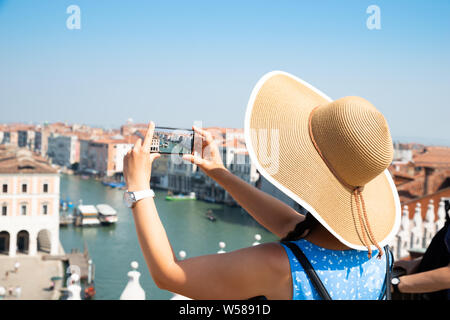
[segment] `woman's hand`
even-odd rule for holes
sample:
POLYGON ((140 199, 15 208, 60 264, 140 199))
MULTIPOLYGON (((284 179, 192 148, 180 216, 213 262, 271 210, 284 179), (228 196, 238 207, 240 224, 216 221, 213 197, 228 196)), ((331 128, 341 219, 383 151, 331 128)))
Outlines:
POLYGON ((156 158, 160 157, 160 153, 150 153, 150 149, 152 141, 155 125, 151 120, 144 140, 138 139, 132 150, 129 151, 124 158, 123 168, 123 172, 128 191, 137 191, 144 190, 149 188, 150 182, 152 163, 156 158))
POLYGON ((202 138, 201 155, 193 155, 189 154, 183 155, 183 159, 189 161, 194 164, 198 165, 208 176, 213 177, 215 173, 221 170, 226 170, 224 165, 217 145, 212 136, 210 132, 201 129, 193 125, 193 130, 202 138))

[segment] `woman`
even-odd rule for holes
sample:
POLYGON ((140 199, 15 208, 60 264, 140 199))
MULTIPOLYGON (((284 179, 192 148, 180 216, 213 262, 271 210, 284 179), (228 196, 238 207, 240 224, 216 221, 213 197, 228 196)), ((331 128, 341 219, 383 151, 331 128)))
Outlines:
MULTIPOLYGON (((199 166, 204 172, 227 190, 239 204, 262 225, 281 238, 293 241, 304 253, 315 269, 332 299, 377 299, 382 296, 386 267, 385 257, 381 247, 389 242, 398 229, 400 213, 395 187, 385 171, 392 159, 392 141, 384 118, 372 105, 362 98, 349 97, 333 101, 300 79, 282 72, 272 72, 262 78, 253 91, 247 110, 245 128, 246 142, 251 158, 263 176, 309 211, 306 218, 282 202, 248 184, 230 173, 223 164, 218 149, 209 133, 194 126, 195 132, 203 138, 202 155, 186 155, 182 158, 199 166)), ((268 243, 219 255, 208 255, 179 260, 173 252, 152 197, 148 196, 135 202, 132 209, 139 241, 150 272, 158 287, 195 299, 246 299, 257 296, 264 296, 268 299, 320 299, 318 293, 291 250, 283 243, 268 243)), ((149 154, 154 125, 151 121, 144 142, 140 139, 124 159, 124 174, 129 192, 148 191, 152 163, 160 154, 149 154)))

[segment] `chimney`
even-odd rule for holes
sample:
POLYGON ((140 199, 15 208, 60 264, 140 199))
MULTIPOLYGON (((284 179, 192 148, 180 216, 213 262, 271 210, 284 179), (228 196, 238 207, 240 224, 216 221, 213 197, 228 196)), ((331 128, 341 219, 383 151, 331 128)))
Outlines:
POLYGON ((434 171, 434 168, 428 167, 424 167, 425 173, 424 181, 423 194, 424 196, 430 194, 431 192, 431 190, 430 190, 432 186, 430 182, 430 177, 434 171))

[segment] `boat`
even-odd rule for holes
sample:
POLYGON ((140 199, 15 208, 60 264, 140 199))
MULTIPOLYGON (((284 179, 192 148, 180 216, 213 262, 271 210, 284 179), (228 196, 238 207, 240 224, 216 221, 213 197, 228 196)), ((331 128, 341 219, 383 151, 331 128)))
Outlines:
POLYGON ((100 182, 105 186, 109 186, 111 182, 104 180, 100 182))
POLYGON ((78 205, 76 209, 74 211, 75 221, 75 225, 78 226, 95 226, 100 224, 100 221, 98 217, 98 211, 94 205, 78 205))
POLYGON ((97 204, 96 208, 98 212, 98 217, 100 221, 100 223, 105 225, 109 224, 113 224, 117 222, 118 220, 117 211, 113 208, 107 204, 97 204))
POLYGON ((112 188, 122 188, 126 186, 125 182, 103 181, 102 180, 102 184, 106 186, 108 186, 112 188))
POLYGON ((95 287, 93 283, 89 284, 84 290, 84 298, 87 300, 93 299, 96 293, 95 287))
POLYGON ((74 223, 74 216, 70 214, 65 214, 60 216, 59 223, 60 226, 66 226, 74 223))
POLYGON ((205 202, 214 203, 216 202, 214 197, 209 196, 205 196, 203 199, 205 202))
POLYGON ((211 209, 210 209, 206 212, 205 217, 205 218, 213 222, 215 222, 217 220, 213 215, 213 213, 211 209))
POLYGON ((190 192, 190 194, 188 195, 178 194, 180 195, 167 195, 165 198, 166 200, 171 201, 190 200, 196 200, 196 197, 195 192, 190 192))

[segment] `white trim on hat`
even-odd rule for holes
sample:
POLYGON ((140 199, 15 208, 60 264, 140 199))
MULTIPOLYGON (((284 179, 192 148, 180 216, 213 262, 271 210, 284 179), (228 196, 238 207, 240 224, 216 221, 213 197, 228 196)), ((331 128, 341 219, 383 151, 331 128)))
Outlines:
MULTIPOLYGON (((270 78, 277 75, 285 75, 297 81, 332 103, 333 100, 325 94, 308 83, 297 77, 286 72, 280 71, 273 71, 264 75, 257 83, 252 91, 247 107, 245 116, 244 133, 246 145, 251 160, 255 165, 259 172, 271 183, 303 207, 309 212, 332 234, 341 242, 347 246, 354 249, 368 251, 367 247, 360 245, 355 245, 348 242, 339 235, 323 220, 313 207, 274 179, 259 163, 255 152, 252 146, 250 138, 250 119, 254 103, 257 95, 263 84, 270 78)), ((395 219, 393 228, 386 238, 378 243, 382 247, 388 244, 398 232, 401 220, 401 205, 396 187, 388 169, 386 168, 384 172, 391 188, 395 204, 395 219)), ((375 246, 371 244, 371 248, 376 250, 375 246)))

